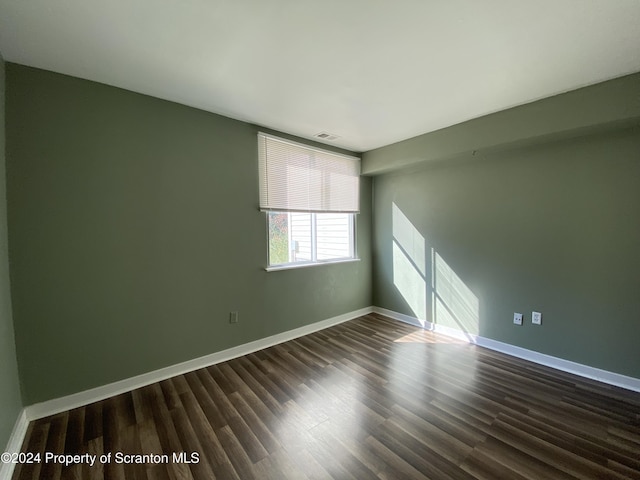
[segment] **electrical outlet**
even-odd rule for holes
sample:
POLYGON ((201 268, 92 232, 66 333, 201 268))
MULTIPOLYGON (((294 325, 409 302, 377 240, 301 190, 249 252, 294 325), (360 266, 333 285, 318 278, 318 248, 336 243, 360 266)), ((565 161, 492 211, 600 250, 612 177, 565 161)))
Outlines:
POLYGON ((532 314, 532 324, 537 325, 541 325, 542 315, 542 313, 540 312, 533 311, 532 314))
POLYGON ((238 323, 239 320, 237 311, 231 311, 229 317, 229 323, 234 324, 234 323, 238 323))
POLYGON ((513 323, 516 325, 522 325, 523 323, 523 314, 519 313, 514 313, 513 319, 513 323))

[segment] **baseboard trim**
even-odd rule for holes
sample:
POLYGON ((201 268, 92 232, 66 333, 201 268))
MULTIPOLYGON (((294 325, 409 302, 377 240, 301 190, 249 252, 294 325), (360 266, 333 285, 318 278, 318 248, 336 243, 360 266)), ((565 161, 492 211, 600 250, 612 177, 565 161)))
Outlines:
POLYGON ((414 317, 379 307, 373 307, 374 312, 406 323, 486 348, 513 356, 562 371, 630 390, 640 392, 640 379, 596 368, 512 345, 481 336, 468 334, 452 328, 420 320, 414 317))
MULTIPOLYGON (((480 336, 467 334, 454 329, 423 321, 411 316, 379 307, 372 306, 347 313, 211 354, 133 377, 84 391, 25 407, 17 420, 6 451, 19 451, 29 422, 41 418, 86 405, 160 381, 261 350, 374 312, 422 328, 470 343, 577 375, 634 391, 640 392, 640 379, 619 374, 562 359, 480 336)), ((0 465, 0 480, 5 478, 6 465, 0 465)))
MULTIPOLYGON (((22 409, 17 419, 6 447, 2 452, 15 453, 20 452, 28 428, 29 422, 27 416, 26 409, 22 409)), ((6 463, 0 462, 0 480, 10 480, 13 474, 16 465, 12 463, 6 463)))
POLYGON ((373 312, 373 307, 364 308, 281 333, 181 363, 84 391, 39 403, 26 407, 26 419, 30 421, 42 418, 98 401, 182 374, 223 362, 309 334, 359 317, 373 312))

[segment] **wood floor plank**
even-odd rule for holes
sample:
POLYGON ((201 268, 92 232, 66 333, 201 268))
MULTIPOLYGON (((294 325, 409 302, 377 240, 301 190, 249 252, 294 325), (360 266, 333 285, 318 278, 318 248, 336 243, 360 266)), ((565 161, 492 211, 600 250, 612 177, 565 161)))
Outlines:
POLYGON ((466 472, 476 479, 485 480, 507 479, 512 480, 525 480, 529 478, 498 462, 492 457, 475 448, 460 467, 466 472))
MULTIPOLYGON (((155 423, 152 418, 149 419, 137 424, 137 429, 139 430, 140 454, 160 454, 163 450, 157 432, 155 423)), ((150 469, 149 477, 164 478, 169 478, 166 466, 158 465, 150 469)))
MULTIPOLYGON (((185 410, 180 408, 171 411, 171 415, 176 432, 180 441, 181 449, 173 453, 187 453, 188 457, 193 452, 201 453, 203 450, 200 438, 196 433, 185 410)), ((187 464, 194 479, 207 478, 216 478, 207 459, 203 454, 198 462, 187 464)))
MULTIPOLYGON (((102 437, 104 451, 112 453, 115 457, 115 453, 123 451, 123 439, 121 435, 120 425, 127 423, 120 418, 120 408, 121 404, 120 395, 108 399, 103 402, 103 437, 102 437)), ((109 479, 122 480, 126 480, 123 464, 112 461, 104 464, 104 476, 109 479)))
MULTIPOLYGON (((81 473, 82 471, 82 479, 100 480, 104 480, 104 464, 100 461, 98 461, 92 466, 87 463, 83 463, 81 473)), ((99 457, 104 454, 103 440, 102 436, 101 437, 93 438, 86 443, 86 453, 99 457)))
POLYGON ((239 358, 239 363, 242 367, 255 381, 246 378, 245 381, 253 390, 256 395, 260 397, 267 407, 276 415, 280 413, 280 406, 291 399, 276 385, 272 381, 269 377, 269 373, 263 368, 262 361, 258 359, 256 355, 239 358))
MULTIPOLYGON (((254 463, 269 455, 265 449, 251 429, 240 415, 230 400, 228 395, 221 388, 216 381, 209 384, 211 389, 209 392, 214 400, 219 406, 225 418, 226 425, 230 428, 247 454, 254 463)), ((214 374, 224 385, 227 380, 221 380, 222 370, 209 368, 208 372, 214 372, 214 374)), ((227 388, 231 393, 235 393, 240 386, 238 385, 232 387, 227 383, 227 388)))
POLYGON ((85 406, 85 418, 84 441, 86 443, 93 439, 102 437, 103 433, 103 423, 102 416, 103 402, 96 402, 85 406))
POLYGON ((458 464, 472 452, 472 447, 458 439, 454 436, 440 429, 434 425, 415 415, 411 412, 401 407, 397 407, 395 411, 397 414, 389 419, 390 424, 404 431, 417 439, 428 439, 429 446, 441 457, 453 463, 458 464))
MULTIPOLYGON (((193 394, 204 414, 208 422, 214 430, 223 427, 228 424, 225 417, 220 411, 219 407, 209 394, 209 391, 203 382, 203 380, 208 383, 212 379, 204 372, 191 372, 185 375, 185 376, 193 394)), ((211 390, 213 388, 211 384, 208 384, 211 390)))
POLYGON ((103 454, 154 455, 163 461, 112 462, 63 466, 59 461, 17 465, 12 479, 152 480, 231 479, 325 480, 372 479, 511 479, 515 480, 623 478, 640 479, 640 394, 473 346, 374 313, 235 359, 175 377, 30 423, 22 448, 25 453, 103 454))
POLYGON ((385 466, 384 469, 378 472, 378 477, 387 480, 424 480, 430 478, 427 473, 419 470, 400 456, 398 452, 395 450, 394 445, 388 445, 389 442, 384 442, 384 439, 376 436, 368 436, 364 443, 370 448, 371 452, 383 461, 385 466))
POLYGON ((314 351, 305 347, 303 343, 299 342, 297 338, 288 343, 290 343, 290 354, 294 356, 306 365, 310 367, 315 368, 321 371, 329 362, 326 361, 314 351))
MULTIPOLYGON (((82 440, 84 435, 84 424, 85 408, 82 407, 74 409, 69 412, 69 419, 67 423, 67 430, 65 436, 64 449, 64 453, 68 455, 74 455, 78 453, 85 453, 85 449, 82 444, 82 440)), ((81 463, 70 465, 62 468, 62 478, 73 480, 82 480, 82 464, 81 463)))
MULTIPOLYGON (((28 428, 23 444, 22 451, 44 456, 50 427, 50 422, 44 421, 38 422, 31 422, 28 428)), ((17 464, 12 478, 35 479, 39 479, 43 463, 40 462, 17 464)))
MULTIPOLYGON (((122 437, 122 452, 127 455, 134 454, 140 454, 142 450, 140 435, 140 430, 136 424, 123 429, 121 437, 122 437)), ((123 465, 123 467, 125 478, 137 480, 149 480, 147 473, 148 469, 152 464, 146 465, 148 464, 133 462, 128 462, 123 465)))
POLYGON ((282 411, 282 406, 271 394, 264 386, 261 381, 266 379, 258 372, 251 373, 251 364, 247 364, 243 356, 233 367, 237 374, 243 381, 245 386, 240 393, 244 399, 262 420, 265 424, 270 425, 274 424, 282 411))
MULTIPOLYGON (((162 450, 152 453, 172 455, 175 452, 182 452, 184 449, 179 438, 168 407, 165 401, 165 397, 160 382, 143 388, 143 393, 145 397, 145 401, 151 405, 155 427, 162 450)), ((187 464, 170 462, 167 468, 170 478, 178 480, 187 480, 194 479, 187 464)), ((174 410, 183 407, 177 395, 174 410)), ((168 381, 165 385, 165 389, 173 389, 173 383, 168 381)))
POLYGON ((262 445, 269 455, 281 449, 281 446, 267 427, 256 413, 252 409, 249 404, 245 401, 244 396, 237 392, 228 396, 230 401, 244 422, 249 428, 255 437, 262 445))
POLYGON ((64 454, 73 454, 82 451, 84 432, 85 414, 87 410, 83 407, 70 410, 65 435, 64 454))
MULTIPOLYGON (((296 451, 291 454, 291 459, 297 467, 299 471, 303 472, 305 476, 311 480, 331 480, 332 478, 324 467, 305 449, 296 451)), ((295 476, 290 478, 296 478, 295 476)))
MULTIPOLYGON (((69 415, 67 411, 60 414, 55 415, 49 419, 49 428, 46 442, 45 451, 57 455, 62 454, 64 450, 65 434, 69 415)), ((62 472, 62 464, 59 462, 48 462, 43 464, 42 468, 40 472, 40 477, 55 480, 60 480, 62 472)))
POLYGON ((285 450, 279 449, 269 456, 254 465, 253 472, 254 478, 261 480, 266 479, 275 480, 279 480, 283 478, 294 478, 300 480, 307 480, 309 477, 296 464, 291 458, 285 450))
POLYGON ((453 479, 458 478, 464 480, 468 480, 473 478, 465 472, 460 470, 456 464, 439 455, 427 445, 431 440, 420 441, 390 421, 388 421, 381 425, 379 430, 375 436, 385 445, 405 461, 430 478, 447 479, 453 479))
POLYGON ((332 479, 357 480, 356 471, 350 471, 348 467, 353 457, 345 451, 337 452, 332 448, 333 445, 329 443, 321 436, 319 437, 314 437, 314 442, 310 447, 310 452, 317 462, 321 464, 328 473, 332 479))
POLYGON ((524 453, 541 460, 546 464, 575 477, 580 478, 589 473, 594 474, 598 477, 608 476, 613 479, 621 477, 615 473, 597 463, 598 459, 593 456, 586 458, 575 454, 570 451, 558 448, 542 439, 531 434, 524 430, 519 429, 504 421, 501 417, 494 422, 493 436, 517 448, 524 453))
MULTIPOLYGON (((531 455, 527 454, 511 444, 489 436, 487 440, 476 446, 474 450, 482 453, 493 464, 498 464, 507 469, 513 471, 527 479, 552 479, 564 480, 575 479, 576 477, 554 467, 537 458, 537 454, 531 455)), ((595 476, 591 478, 599 478, 595 476)))
MULTIPOLYGON (((207 417, 196 397, 186 394, 180 396, 186 412, 194 432, 199 442, 202 446, 202 450, 195 450, 206 458, 214 475, 219 478, 237 478, 228 454, 220 442, 213 425, 209 422, 207 417)), ((221 427, 216 430, 220 431, 221 427)))
MULTIPOLYGON (((254 462, 250 459, 245 449, 229 426, 225 426, 217 431, 217 436, 221 445, 229 459, 233 467, 233 476, 229 476, 228 478, 247 479, 253 479, 253 466, 254 462)), ((227 478, 221 475, 219 478, 227 478)), ((268 458, 266 456, 262 458, 268 458)))
MULTIPOLYGON (((169 379, 159 382, 160 389, 164 398, 164 403, 169 411, 182 407, 180 399, 180 393, 177 387, 177 377, 173 377, 175 378, 169 379)), ((183 387, 182 391, 186 391, 183 387)))

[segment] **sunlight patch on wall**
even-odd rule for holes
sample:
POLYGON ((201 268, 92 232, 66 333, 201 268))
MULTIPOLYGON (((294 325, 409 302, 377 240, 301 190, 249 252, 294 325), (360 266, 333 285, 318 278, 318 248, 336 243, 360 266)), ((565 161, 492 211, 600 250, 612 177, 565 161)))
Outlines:
POLYGON ((425 252, 426 250, 425 239, 394 202, 392 205, 392 225, 393 237, 422 276, 426 277, 426 261, 425 252))
POLYGON ((416 267, 415 267, 396 242, 395 240, 393 243, 393 276, 394 284, 413 312, 413 316, 417 317, 423 325, 426 323, 427 301, 426 282, 416 267))
POLYGON ((393 265, 393 276, 394 284, 410 308, 413 314, 424 326, 427 320, 427 283, 425 273, 427 269, 426 262, 426 244, 425 239, 394 202, 392 208, 392 223, 393 243, 392 247, 393 265))
POLYGON ((437 252, 433 251, 434 279, 434 298, 435 320, 437 324, 457 329, 469 334, 479 335, 479 300, 454 271, 442 258, 437 252))
POLYGON ((428 322, 458 330, 468 335, 479 335, 479 300, 455 272, 432 247, 428 256, 425 238, 396 204, 392 202, 392 235, 393 283, 411 310, 413 315, 425 326, 428 322))

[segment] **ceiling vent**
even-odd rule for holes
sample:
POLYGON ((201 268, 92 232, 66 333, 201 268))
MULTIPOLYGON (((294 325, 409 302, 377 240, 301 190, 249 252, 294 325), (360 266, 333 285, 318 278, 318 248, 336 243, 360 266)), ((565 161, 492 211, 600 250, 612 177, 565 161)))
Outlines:
POLYGON ((325 132, 321 132, 313 136, 315 137, 322 140, 327 140, 332 141, 337 139, 340 138, 339 136, 325 132))

